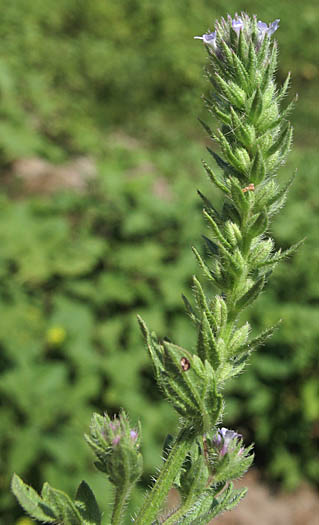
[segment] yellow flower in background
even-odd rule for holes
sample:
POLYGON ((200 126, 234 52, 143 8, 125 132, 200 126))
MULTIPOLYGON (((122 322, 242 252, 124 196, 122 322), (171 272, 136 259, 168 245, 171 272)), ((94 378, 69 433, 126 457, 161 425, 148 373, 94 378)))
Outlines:
POLYGON ((55 326, 47 330, 47 342, 51 345, 57 346, 63 343, 67 335, 65 329, 61 326, 55 326))
POLYGON ((35 523, 31 518, 25 517, 21 517, 23 518, 19 518, 16 522, 16 525, 35 525, 35 523))

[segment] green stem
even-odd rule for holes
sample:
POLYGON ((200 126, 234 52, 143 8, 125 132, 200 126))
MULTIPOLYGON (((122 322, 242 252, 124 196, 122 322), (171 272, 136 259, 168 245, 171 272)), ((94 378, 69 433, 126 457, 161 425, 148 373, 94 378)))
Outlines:
POLYGON ((184 460, 194 441, 196 434, 193 429, 183 427, 181 430, 161 470, 159 477, 145 501, 135 521, 135 525, 149 525, 155 520, 172 485, 182 465, 184 460))
POLYGON ((131 484, 129 483, 125 483, 123 479, 123 485, 119 487, 118 485, 116 488, 115 497, 111 525, 121 525, 127 500, 130 492, 131 484))
POLYGON ((184 503, 180 508, 164 521, 163 525, 173 525, 177 523, 179 519, 183 517, 187 511, 191 508, 194 501, 193 495, 192 493, 192 497, 188 497, 184 503))

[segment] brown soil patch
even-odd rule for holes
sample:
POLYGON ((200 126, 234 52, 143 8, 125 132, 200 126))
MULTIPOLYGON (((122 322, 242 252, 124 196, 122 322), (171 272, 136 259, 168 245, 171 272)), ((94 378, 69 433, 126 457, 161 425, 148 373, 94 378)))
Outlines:
POLYGON ((271 489, 264 484, 260 482, 256 471, 252 470, 240 481, 235 485, 238 487, 246 486, 249 490, 243 501, 232 512, 227 512, 223 515, 213 520, 212 523, 218 525, 319 525, 319 500, 318 496, 313 489, 308 486, 301 486, 296 492, 276 495, 271 493, 271 489))
MULTIPOLYGON (((211 525, 319 525, 319 499, 317 494, 314 489, 306 485, 302 486, 296 491, 289 493, 278 493, 272 492, 271 488, 262 482, 259 477, 257 469, 252 469, 243 479, 235 483, 236 487, 248 487, 248 492, 246 496, 235 509, 220 516, 212 520, 211 525)), ((180 501, 179 496, 177 491, 173 489, 169 495, 167 505, 170 510, 178 508, 180 501)))

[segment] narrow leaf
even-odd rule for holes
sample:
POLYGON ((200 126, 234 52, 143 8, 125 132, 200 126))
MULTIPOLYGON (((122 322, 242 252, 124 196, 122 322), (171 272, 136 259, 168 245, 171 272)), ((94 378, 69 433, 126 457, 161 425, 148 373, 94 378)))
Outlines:
POLYGON ((215 233, 215 237, 219 242, 220 240, 221 245, 229 249, 231 249, 231 245, 229 243, 225 238, 218 227, 216 223, 210 215, 204 210, 204 215, 207 219, 209 223, 212 228, 214 235, 215 233))
POLYGON ((296 176, 296 171, 290 178, 287 183, 287 184, 283 186, 283 188, 278 191, 268 202, 267 204, 270 205, 274 204, 275 202, 279 200, 284 196, 286 196, 289 189, 292 184, 293 183, 296 176))
POLYGON ((262 290, 265 284, 265 278, 263 275, 259 280, 255 282, 253 286, 238 300, 236 304, 237 311, 239 312, 251 304, 258 296, 262 290))
POLYGON ((291 74, 289 71, 288 74, 283 85, 282 86, 279 92, 277 97, 277 101, 280 102, 286 95, 288 91, 290 83, 291 75, 291 74))
POLYGON ((196 315, 190 303, 187 298, 184 294, 182 294, 182 298, 187 312, 190 317, 195 324, 199 324, 200 321, 199 320, 196 316, 196 315))
POLYGON ((280 254, 276 254, 271 258, 264 262, 259 264, 257 268, 261 268, 277 263, 282 260, 291 255, 305 242, 305 238, 300 241, 296 243, 289 248, 283 252, 280 252, 280 254))
POLYGON ((219 222, 220 221, 220 217, 219 214, 215 208, 212 204, 200 191, 201 190, 197 190, 198 195, 199 195, 203 202, 209 214, 210 213, 212 215, 215 220, 219 222))
POLYGON ((202 161, 204 167, 207 173, 210 180, 220 189, 224 192, 227 193, 229 193, 229 189, 227 187, 208 165, 205 161, 202 161))
POLYGON ((196 249, 197 248, 192 247, 192 250, 206 278, 210 281, 214 283, 215 283, 215 279, 212 273, 196 249))
POLYGON ((218 256, 219 254, 219 250, 218 246, 207 237, 204 235, 202 235, 202 236, 205 241, 208 250, 211 255, 218 256))
POLYGON ((287 137, 289 137, 292 131, 291 129, 291 125, 289 123, 282 131, 272 146, 268 149, 267 153, 268 157, 272 155, 282 148, 286 141, 287 141, 287 137))
POLYGON ((262 94, 259 88, 257 88, 254 95, 251 105, 251 108, 249 116, 252 121, 253 121, 256 125, 263 111, 263 99, 262 94))

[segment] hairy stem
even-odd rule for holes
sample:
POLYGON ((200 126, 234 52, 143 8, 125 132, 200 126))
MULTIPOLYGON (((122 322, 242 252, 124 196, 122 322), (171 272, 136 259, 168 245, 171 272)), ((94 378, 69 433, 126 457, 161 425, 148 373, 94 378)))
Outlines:
POLYGON ((155 520, 172 485, 182 465, 185 458, 193 443, 196 436, 196 433, 193 428, 183 427, 180 432, 161 470, 159 477, 145 501, 135 521, 135 525, 142 525, 151 524, 153 520, 155 520))
POLYGON ((129 496, 131 485, 130 483, 125 483, 123 480, 123 485, 116 487, 114 504, 113 509, 111 525, 120 525, 123 521, 124 512, 126 507, 127 500, 129 496))

